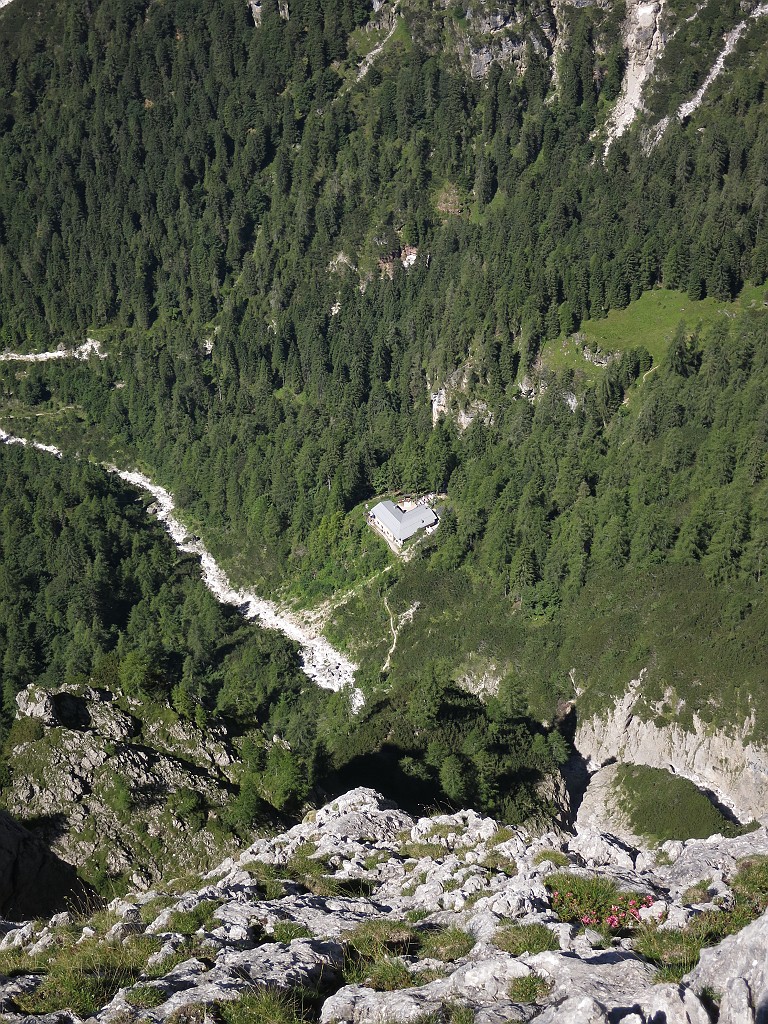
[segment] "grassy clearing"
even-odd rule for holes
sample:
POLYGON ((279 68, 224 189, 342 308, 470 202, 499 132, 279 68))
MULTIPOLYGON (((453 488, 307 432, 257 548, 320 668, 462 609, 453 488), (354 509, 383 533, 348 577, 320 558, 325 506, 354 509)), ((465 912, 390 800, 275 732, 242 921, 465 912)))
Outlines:
POLYGON ((541 924, 517 924, 511 923, 500 926, 495 935, 493 941, 498 948, 515 956, 520 956, 526 953, 533 955, 549 950, 556 950, 560 948, 557 937, 552 930, 541 924))
POLYGON ((551 370, 573 369, 581 371, 588 381, 596 379, 602 374, 601 368, 585 360, 581 352, 585 344, 594 351, 598 348, 604 353, 625 351, 642 346, 649 351, 656 366, 663 360, 676 329, 682 319, 691 330, 699 323, 706 327, 727 313, 761 300, 764 289, 749 286, 734 303, 717 301, 713 297, 693 302, 684 292, 667 289, 655 289, 647 292, 623 309, 611 310, 604 319, 583 321, 576 341, 575 337, 560 337, 545 344, 542 354, 544 365, 551 370))
POLYGON ((729 821, 709 799, 691 782, 664 770, 636 765, 620 765, 615 779, 622 799, 622 806, 627 810, 633 830, 657 845, 671 839, 706 838, 716 833, 730 836, 743 833, 746 829, 729 821))

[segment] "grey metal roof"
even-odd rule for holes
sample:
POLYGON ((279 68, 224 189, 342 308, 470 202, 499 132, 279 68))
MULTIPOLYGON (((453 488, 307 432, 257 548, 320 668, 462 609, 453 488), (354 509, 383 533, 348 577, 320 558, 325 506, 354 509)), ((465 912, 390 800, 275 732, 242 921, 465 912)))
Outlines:
POLYGON ((379 503, 372 509, 371 514, 395 539, 401 543, 415 534, 419 530, 437 522, 437 517, 431 508, 425 505, 419 505, 405 513, 390 500, 386 500, 379 503))

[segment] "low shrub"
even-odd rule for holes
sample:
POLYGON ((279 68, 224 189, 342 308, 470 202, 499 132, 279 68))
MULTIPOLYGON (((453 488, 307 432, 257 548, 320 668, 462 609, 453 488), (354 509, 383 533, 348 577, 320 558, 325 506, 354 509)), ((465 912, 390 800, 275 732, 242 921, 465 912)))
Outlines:
POLYGON ((611 933, 617 932, 635 927, 640 920, 640 908, 653 904, 653 897, 633 892, 621 892, 611 880, 595 876, 583 876, 567 873, 556 873, 545 879, 545 885, 551 894, 552 907, 562 920, 581 924, 611 933))

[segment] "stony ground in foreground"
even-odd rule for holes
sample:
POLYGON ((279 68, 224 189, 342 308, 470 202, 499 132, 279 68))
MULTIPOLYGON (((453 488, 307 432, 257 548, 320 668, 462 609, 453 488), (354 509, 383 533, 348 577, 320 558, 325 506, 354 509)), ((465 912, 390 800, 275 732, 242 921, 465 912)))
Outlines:
POLYGON ((494 1024, 501 1021, 649 1024, 749 1023, 765 1019, 768 1003, 768 827, 745 836, 665 844, 656 854, 631 849, 612 836, 585 829, 575 835, 551 833, 533 838, 469 811, 415 820, 371 790, 357 789, 325 806, 283 835, 258 841, 202 878, 179 880, 164 889, 132 894, 93 915, 59 914, 48 922, 3 923, 0 932, 0 1014, 8 1021, 78 1022, 250 1021, 376 1024, 429 1018, 449 1024, 494 1024))

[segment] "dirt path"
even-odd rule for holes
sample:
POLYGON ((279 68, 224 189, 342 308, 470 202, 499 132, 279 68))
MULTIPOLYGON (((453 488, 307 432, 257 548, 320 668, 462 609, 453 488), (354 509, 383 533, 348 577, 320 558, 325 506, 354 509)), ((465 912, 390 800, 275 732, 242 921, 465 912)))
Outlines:
POLYGON ((392 634, 392 643, 388 651, 386 659, 382 667, 382 672, 387 672, 391 664, 391 658, 396 648, 399 634, 404 626, 412 621, 415 613, 420 606, 420 602, 416 601, 412 606, 398 616, 396 621, 388 603, 386 594, 384 597, 384 605, 389 616, 390 620, 390 627, 392 634))

